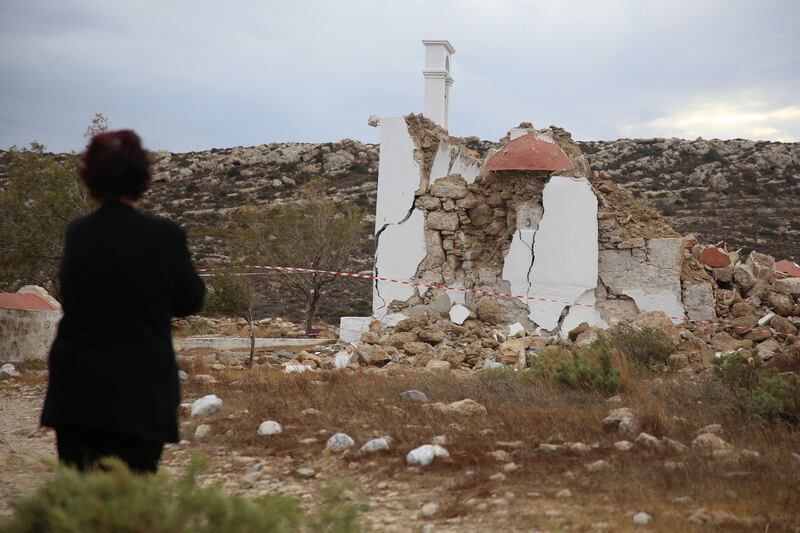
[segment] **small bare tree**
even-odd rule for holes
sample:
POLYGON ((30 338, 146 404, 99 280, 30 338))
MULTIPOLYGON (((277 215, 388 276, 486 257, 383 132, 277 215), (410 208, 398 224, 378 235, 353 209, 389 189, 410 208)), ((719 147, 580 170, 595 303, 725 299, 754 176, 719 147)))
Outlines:
POLYGON ((84 137, 90 139, 96 135, 109 132, 110 126, 110 120, 102 113, 97 112, 94 116, 92 120, 84 133, 84 137))
POLYGON ((205 311, 211 314, 231 315, 243 318, 248 322, 250 341, 249 366, 252 367, 255 348, 254 312, 257 301, 256 294, 248 276, 232 269, 228 269, 212 276, 208 282, 209 292, 206 300, 205 311))
POLYGON ((313 180, 304 187, 301 198, 297 203, 278 207, 267 211, 248 210, 241 212, 245 244, 250 250, 251 259, 271 265, 297 267, 323 271, 306 273, 286 271, 277 271, 276 277, 282 285, 305 300, 305 331, 307 335, 311 333, 323 289, 339 277, 338 272, 347 271, 352 265, 363 236, 363 210, 354 205, 338 203, 325 197, 324 190, 327 183, 323 180, 313 180))

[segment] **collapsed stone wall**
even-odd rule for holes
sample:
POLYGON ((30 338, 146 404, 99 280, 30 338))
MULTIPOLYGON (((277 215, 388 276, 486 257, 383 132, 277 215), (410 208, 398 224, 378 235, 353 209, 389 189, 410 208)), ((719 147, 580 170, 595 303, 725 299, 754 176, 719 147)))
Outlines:
MULTIPOLYGON (((475 312, 482 297, 479 291, 510 293, 517 298, 498 298, 504 323, 519 322, 524 328, 566 332, 582 321, 603 327, 618 319, 632 319, 641 311, 664 310, 676 323, 683 321, 686 311, 691 319, 714 319, 714 310, 710 279, 693 261, 681 238, 658 213, 609 180, 595 175, 569 133, 557 127, 537 131, 528 123, 512 130, 503 144, 493 146, 482 155, 468 147, 475 142, 453 137, 421 115, 408 115, 401 125, 397 120, 390 127, 406 130, 413 146, 406 146, 405 174, 393 176, 393 194, 383 200, 409 203, 396 208, 405 215, 406 234, 382 248, 383 233, 376 222, 378 276, 387 275, 381 266, 394 263, 402 256, 406 261, 406 276, 426 285, 462 288, 465 292, 434 288, 405 286, 400 293, 392 292, 392 283, 376 283, 376 318, 399 312, 406 316, 445 312, 460 304, 475 312), (489 170, 486 163, 512 140, 526 135, 556 145, 570 163, 562 170, 489 170), (396 188, 405 176, 407 189, 399 195, 396 188), (580 250, 572 250, 579 236, 585 243, 580 250), (581 226, 581 235, 570 235, 570 229, 581 226), (404 255, 397 247, 416 250, 404 255), (407 178, 411 168, 416 176, 407 178), (409 274, 409 260, 414 268, 409 274)), ((391 140, 387 145, 382 137, 378 208, 380 214, 382 181, 397 164, 389 153, 395 150, 391 140)))

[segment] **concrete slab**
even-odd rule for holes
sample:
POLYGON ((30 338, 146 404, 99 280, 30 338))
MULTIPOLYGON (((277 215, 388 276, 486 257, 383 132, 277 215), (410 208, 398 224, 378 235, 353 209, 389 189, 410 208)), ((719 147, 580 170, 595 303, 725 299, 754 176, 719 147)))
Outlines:
MULTIPOLYGON (((189 336, 191 337, 174 338, 173 341, 174 348, 179 351, 200 348, 206 348, 220 350, 226 350, 249 349, 250 345, 250 337, 220 336, 189 336)), ((335 340, 320 338, 255 338, 255 348, 310 347, 328 344, 332 344, 335 340)))

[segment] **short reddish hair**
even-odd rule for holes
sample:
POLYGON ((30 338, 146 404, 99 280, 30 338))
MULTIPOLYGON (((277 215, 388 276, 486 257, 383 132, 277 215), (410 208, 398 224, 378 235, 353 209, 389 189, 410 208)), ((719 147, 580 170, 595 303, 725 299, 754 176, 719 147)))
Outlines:
POLYGON ((122 198, 138 200, 150 186, 151 178, 147 153, 142 147, 139 136, 133 130, 121 130, 94 135, 82 156, 82 165, 78 173, 92 197, 101 201, 118 200, 122 198))

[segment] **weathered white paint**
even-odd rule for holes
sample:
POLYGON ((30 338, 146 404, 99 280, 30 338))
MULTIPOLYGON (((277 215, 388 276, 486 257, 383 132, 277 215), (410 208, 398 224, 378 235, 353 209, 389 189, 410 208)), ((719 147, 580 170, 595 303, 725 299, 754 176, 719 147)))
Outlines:
POLYGON ((678 324, 683 322, 684 308, 678 296, 674 291, 668 290, 663 290, 655 291, 644 289, 625 289, 623 294, 633 299, 639 311, 639 312, 654 311, 663 311, 670 318, 673 323, 678 324))
POLYGON ((353 342, 359 339, 362 333, 368 330, 369 326, 373 319, 372 317, 340 317, 340 330, 339 339, 345 342, 353 342))
POLYGON ((423 74, 425 81, 425 90, 424 115, 447 131, 449 122, 449 90, 453 83, 453 79, 450 75, 450 58, 455 51, 449 41, 439 40, 422 40, 425 50, 425 67, 423 74))
POLYGON ((420 185, 420 170, 419 165, 414 156, 415 145, 409 133, 404 117, 389 117, 381 119, 380 125, 381 129, 380 156, 379 168, 375 228, 376 234, 388 224, 396 224, 400 222, 407 216, 413 205, 415 193, 420 185))
POLYGON ((594 306, 596 302, 595 290, 591 289, 586 291, 579 297, 575 303, 581 305, 572 305, 561 326, 560 331, 562 338, 567 338, 570 331, 585 321, 591 326, 607 329, 608 325, 602 318, 599 311, 594 306))
POLYGON ((440 143, 431 168, 430 177, 431 184, 436 180, 451 175, 461 175, 467 183, 473 183, 479 174, 482 166, 482 161, 478 158, 471 156, 464 147, 454 146, 444 142, 440 143))
MULTIPOLYGON (((414 209, 410 217, 404 223, 387 225, 378 238, 378 245, 376 253, 375 270, 376 276, 407 280, 413 279, 416 275, 417 268, 427 253, 424 230, 425 221, 423 213, 419 209, 414 209)), ((405 301, 412 297, 416 290, 414 286, 401 283, 376 280, 373 291, 373 316, 379 319, 386 315, 389 304, 393 301, 405 301)))
MULTIPOLYGON (((514 234, 511 245, 505 259, 501 278, 510 283, 510 292, 514 295, 527 295, 530 288, 529 275, 533 261, 533 248, 536 231, 528 229, 522 230, 518 229, 514 234)), ((527 300, 520 300, 524 305, 527 300)))
POLYGON ((588 181, 584 178, 553 176, 543 190, 543 215, 534 239, 534 260, 529 277, 531 284, 529 292, 530 319, 544 329, 553 331, 557 327, 561 313, 566 306, 574 302, 587 291, 596 287, 598 274, 598 245, 597 200, 588 181))
POLYGON ((62 315, 61 311, 49 311, 10 309, 0 308, 0 360, 7 362, 15 362, 30 359, 46 359, 57 331, 57 327, 62 315))
POLYGON ((681 285, 680 276, 682 268, 684 244, 682 238, 657 238, 646 241, 645 249, 639 248, 620 250, 602 250, 599 255, 599 276, 611 294, 625 295, 633 299, 639 311, 663 311, 676 323, 683 322, 684 308, 681 302, 681 285))
POLYGON ((462 325, 467 318, 469 317, 470 313, 469 309, 464 306, 460 304, 454 304, 449 313, 451 321, 458 325, 462 325))

